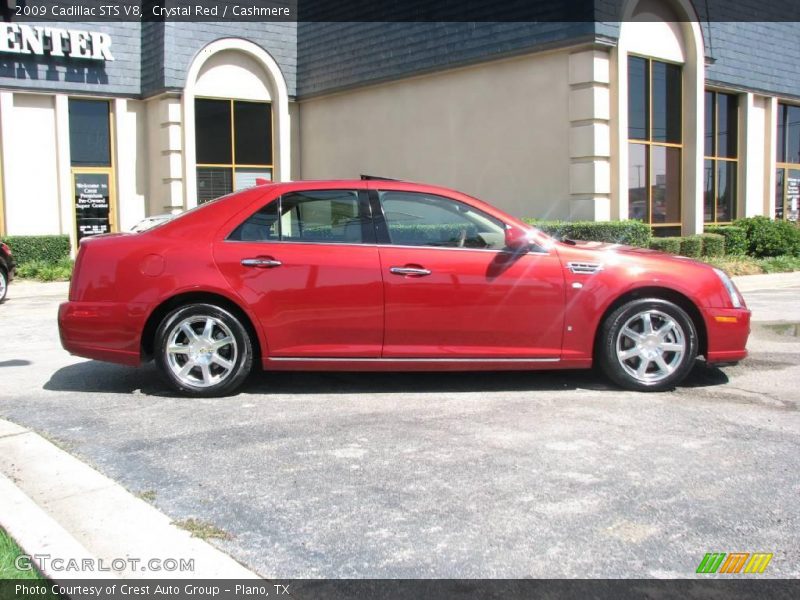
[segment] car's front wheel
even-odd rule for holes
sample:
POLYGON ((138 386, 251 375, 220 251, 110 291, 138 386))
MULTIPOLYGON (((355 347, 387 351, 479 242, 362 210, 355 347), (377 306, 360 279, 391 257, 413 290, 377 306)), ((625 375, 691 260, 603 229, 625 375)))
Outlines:
POLYGON ((192 304, 176 308, 164 318, 156 332, 155 349, 156 362, 171 386, 182 394, 200 397, 229 395, 238 389, 251 371, 253 362, 253 349, 249 334, 239 319, 230 312, 212 304, 192 304))
POLYGON ((639 391, 660 391, 672 388, 683 380, 692 369, 698 352, 697 332, 691 318, 681 307, 664 299, 650 298, 633 300, 621 306, 609 315, 602 325, 599 341, 599 362, 602 369, 611 380, 624 388, 639 391))
POLYGON ((0 267, 0 302, 4 301, 7 294, 8 284, 8 278, 6 273, 4 269, 0 267))

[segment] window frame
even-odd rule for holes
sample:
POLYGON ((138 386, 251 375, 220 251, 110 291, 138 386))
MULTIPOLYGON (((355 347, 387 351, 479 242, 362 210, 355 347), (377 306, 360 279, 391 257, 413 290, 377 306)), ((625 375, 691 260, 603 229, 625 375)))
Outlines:
POLYGON ((67 105, 71 100, 104 103, 108 106, 108 126, 109 164, 104 166, 92 165, 94 166, 73 164, 71 147, 72 143, 71 136, 69 136, 70 154, 70 203, 71 225, 74 236, 70 236, 74 243, 78 244, 78 217, 74 194, 76 177, 84 174, 93 175, 104 175, 108 176, 109 196, 109 233, 115 233, 119 231, 119 221, 117 197, 117 190, 116 171, 117 167, 115 115, 115 106, 113 100, 107 97, 90 97, 78 95, 69 95, 67 105))
MULTIPOLYGON (((197 101, 210 100, 227 102, 230 122, 230 149, 231 163, 206 163, 196 162, 194 176, 197 181, 198 175, 198 170, 204 168, 230 169, 231 175, 231 189, 228 193, 233 193, 237 191, 236 184, 236 168, 247 169, 261 169, 270 171, 271 181, 274 181, 275 169, 275 120, 274 107, 272 101, 263 101, 234 98, 207 96, 196 96, 194 100, 196 108, 197 101), (270 153, 273 164, 256 164, 236 163, 236 128, 234 106, 235 102, 242 102, 265 105, 269 106, 270 114, 270 153)), ((197 143, 195 138, 195 154, 197 151, 197 143)), ((191 125, 196 128, 196 122, 191 125)))
MULTIPOLYGON (((627 58, 629 67, 631 58, 644 60, 646 64, 646 106, 647 110, 646 121, 646 138, 630 138, 630 125, 625 135, 628 146, 628 172, 631 168, 630 157, 630 146, 636 144, 644 146, 645 152, 644 162, 647 174, 645 190, 647 213, 647 218, 644 222, 654 229, 660 228, 681 227, 683 216, 683 194, 682 185, 683 177, 684 143, 683 135, 685 88, 683 79, 684 71, 684 64, 629 52, 627 58), (680 115, 679 119, 681 138, 680 143, 661 141, 655 141, 653 134, 653 63, 661 63, 678 67, 679 71, 680 90, 679 101, 680 115), (677 221, 659 222, 653 223, 653 191, 651 182, 655 180, 653 169, 652 149, 657 146, 679 150, 678 197, 678 210, 677 221)), ((628 187, 628 210, 630 215, 630 187, 628 187)), ((630 118, 630 103, 628 98, 628 118, 630 118)), ((630 85, 630 76, 628 76, 628 85, 630 85)))
MULTIPOLYGON (((704 111, 705 109, 705 94, 712 93, 712 125, 711 136, 712 152, 708 156, 705 151, 705 138, 709 132, 704 131, 703 151, 704 171, 706 161, 710 161, 712 165, 713 211, 711 220, 705 220, 705 197, 703 208, 703 225, 728 225, 738 218, 739 208, 739 158, 740 151, 739 136, 740 96, 735 92, 711 88, 705 88, 704 93, 704 111), (719 95, 733 96, 736 100, 736 131, 735 158, 720 155, 718 146, 719 128, 719 120, 718 99, 719 95), (718 221, 719 182, 718 163, 721 161, 734 164, 736 172, 734 179, 733 202, 731 220, 718 221)), ((705 193, 705 184, 703 188, 705 193)))
MULTIPOLYGON (((776 180, 778 171, 782 171, 783 178, 781 190, 781 207, 780 205, 781 216, 777 217, 778 209, 778 197, 775 198, 775 207, 771 218, 783 220, 787 220, 787 194, 789 174, 790 171, 800 171, 800 156, 797 163, 789 162, 785 160, 788 156, 789 141, 788 130, 789 124, 785 118, 783 121, 783 131, 780 130, 780 120, 779 117, 776 121, 776 180), (777 160, 780 155, 778 145, 783 144, 783 151, 784 161, 777 160)), ((791 102, 783 100, 778 100, 778 111, 782 111, 784 107, 793 107, 800 110, 800 104, 795 104, 791 102)))
POLYGON ((306 244, 345 246, 373 246, 377 243, 371 204, 366 190, 349 188, 326 188, 321 189, 297 190, 285 193, 265 203, 232 228, 225 237, 225 242, 257 244, 306 244), (284 239, 282 230, 283 202, 284 197, 289 195, 311 193, 315 192, 336 192, 352 194, 356 194, 359 214, 362 224, 362 242, 284 239), (256 214, 262 210, 276 203, 278 217, 277 221, 278 227, 278 239, 272 240, 244 240, 230 239, 236 231, 256 214))

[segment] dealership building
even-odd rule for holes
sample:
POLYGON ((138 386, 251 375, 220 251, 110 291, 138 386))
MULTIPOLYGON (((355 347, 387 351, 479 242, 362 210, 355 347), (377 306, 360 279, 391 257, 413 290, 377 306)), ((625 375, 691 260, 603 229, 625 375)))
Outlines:
MULTIPOLYGON (((757 214, 797 221, 800 195, 800 39, 798 22, 721 21, 708 14, 708 0, 597 0, 594 14, 610 20, 517 22, 23 22, 8 13, 0 26, 0 235, 68 234, 74 239, 107 231, 125 231, 149 215, 178 212, 228 192, 252 186, 257 179, 341 179, 367 174, 446 185, 489 201, 518 216, 551 219, 643 219, 660 235, 700 233, 705 225, 757 214)), ((739 1, 759 12, 766 3, 739 1)))

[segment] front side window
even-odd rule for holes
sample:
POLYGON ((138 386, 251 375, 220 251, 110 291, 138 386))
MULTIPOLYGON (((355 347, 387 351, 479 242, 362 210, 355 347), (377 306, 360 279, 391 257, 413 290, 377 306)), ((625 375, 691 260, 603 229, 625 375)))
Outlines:
POLYGON ((776 188, 775 199, 775 218, 793 221, 798 221, 800 214, 800 106, 778 103, 777 158, 776 188))
POLYGON ((737 178, 738 164, 738 97, 732 94, 710 91, 705 92, 704 189, 704 221, 712 223, 728 223, 736 219, 737 178))
POLYGON ((204 202, 232 192, 255 186, 257 178, 272 180, 273 164, 273 152, 271 103, 225 99, 196 99, 195 104, 195 126, 198 202, 204 202))
POLYGON ((408 192, 387 191, 378 193, 387 225, 390 242, 397 245, 446 247, 459 248, 500 249, 505 246, 505 227, 502 222, 463 203, 439 196, 408 192))
POLYGON ((228 239, 238 241, 260 242, 279 241, 326 243, 374 243, 374 237, 367 201, 354 191, 323 190, 287 194, 271 202, 249 218, 232 232, 228 239))
POLYGON ((638 219, 655 227, 669 227, 681 225, 682 98, 681 67, 677 65, 631 55, 628 60, 628 123, 629 155, 628 188, 629 218, 638 219))

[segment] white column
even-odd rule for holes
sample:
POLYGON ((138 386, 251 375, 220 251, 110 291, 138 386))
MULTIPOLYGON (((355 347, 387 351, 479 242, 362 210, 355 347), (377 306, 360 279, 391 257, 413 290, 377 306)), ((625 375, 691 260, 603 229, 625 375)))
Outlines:
POLYGON ((69 98, 64 94, 55 95, 56 150, 58 181, 58 197, 60 220, 60 233, 69 235, 74 252, 77 245, 74 206, 74 194, 72 177, 69 129, 69 98))
POLYGON ((6 138, 8 130, 7 121, 10 117, 13 100, 13 96, 11 92, 0 92, 0 163, 0 187, 0 199, 3 203, 2 217, 4 221, 2 224, 2 228, 5 234, 9 233, 7 227, 7 215, 5 203, 7 202, 6 177, 6 173, 8 173, 8 150, 11 146, 6 138))
POLYGON ((611 172, 610 121, 609 56, 607 52, 598 50, 589 50, 569 55, 570 183, 570 219, 575 220, 605 221, 611 219, 611 172))
POLYGON ((683 81, 683 123, 682 135, 683 139, 682 174, 682 235, 702 234, 704 225, 703 181, 704 167, 704 123, 705 64, 702 48, 687 48, 687 53, 694 54, 694 60, 689 60, 684 64, 683 81))
POLYGON ((764 212, 759 214, 763 214, 773 219, 775 214, 776 200, 775 196, 777 182, 776 178, 777 158, 777 131, 778 105, 778 99, 774 97, 765 99, 766 111, 766 133, 764 137, 764 151, 766 171, 764 179, 765 187, 765 201, 763 207, 764 212))
POLYGON ((767 110, 765 106, 765 99, 752 93, 739 94, 740 109, 739 122, 740 126, 739 141, 740 154, 739 159, 738 188, 738 215, 746 217, 759 215, 763 214, 765 204, 767 200, 765 196, 766 183, 765 178, 769 169, 768 158, 765 154, 767 134, 766 130, 767 110))

